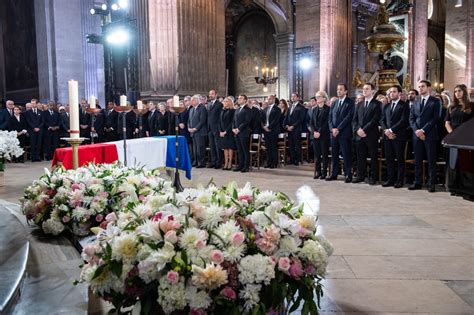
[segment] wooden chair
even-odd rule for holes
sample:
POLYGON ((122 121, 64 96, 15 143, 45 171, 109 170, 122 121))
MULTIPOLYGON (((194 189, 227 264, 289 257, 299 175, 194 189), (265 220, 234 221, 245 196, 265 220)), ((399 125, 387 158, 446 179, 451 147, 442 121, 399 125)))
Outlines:
POLYGON ((286 165, 287 159, 287 133, 280 133, 278 136, 278 140, 277 144, 278 150, 278 164, 281 165, 286 165))
POLYGON ((309 135, 310 134, 306 132, 302 132, 304 133, 301 133, 301 139, 300 143, 301 145, 301 149, 302 163, 304 159, 304 157, 306 157, 306 161, 309 163, 310 162, 309 155, 310 155, 311 143, 309 135))
POLYGON ((262 136, 261 134, 251 134, 250 139, 250 168, 251 170, 255 164, 258 170, 260 168, 261 154, 262 136))

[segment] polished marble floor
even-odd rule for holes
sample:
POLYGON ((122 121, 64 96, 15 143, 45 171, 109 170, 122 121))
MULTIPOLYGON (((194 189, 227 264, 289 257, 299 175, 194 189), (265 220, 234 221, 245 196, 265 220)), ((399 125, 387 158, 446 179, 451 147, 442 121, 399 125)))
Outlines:
MULTIPOLYGON (((194 169, 192 182, 182 178, 183 186, 194 186, 200 183, 207 184, 211 179, 220 186, 233 179, 243 185, 247 180, 261 188, 284 192, 293 197, 300 186, 309 185, 321 199, 320 219, 321 229, 335 247, 325 282, 325 294, 322 304, 322 314, 474 314, 474 203, 452 196, 445 192, 429 193, 425 190, 413 191, 360 184, 346 184, 341 181, 333 182, 313 180, 311 166, 304 166, 273 170, 263 169, 244 174, 212 169, 194 169)), ((43 240, 33 235, 34 240, 31 244, 31 260, 28 265, 28 277, 24 288, 30 292, 22 296, 16 314, 26 314, 36 309, 45 314, 69 313, 74 314, 97 313, 101 307, 87 302, 87 289, 69 286, 79 273, 77 266, 80 262, 77 252, 64 240, 43 240)), ((42 172, 47 163, 7 164, 6 187, 0 189, 0 199, 16 203, 24 187, 42 172)))

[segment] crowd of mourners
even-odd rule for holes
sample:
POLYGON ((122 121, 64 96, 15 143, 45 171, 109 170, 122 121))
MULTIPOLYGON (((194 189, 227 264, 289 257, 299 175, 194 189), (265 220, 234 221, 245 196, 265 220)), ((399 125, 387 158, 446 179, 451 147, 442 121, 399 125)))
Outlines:
MULTIPOLYGON (((212 89, 208 96, 202 95, 185 96, 180 105, 187 109, 176 117, 172 114, 173 99, 163 102, 147 101, 145 112, 132 111, 122 114, 115 110, 116 102, 109 101, 106 107, 92 114, 88 109, 90 105, 84 98, 80 103, 80 136, 97 143, 144 137, 150 137, 176 134, 176 124, 180 134, 187 138, 193 167, 201 168, 205 167, 243 172, 248 172, 251 167, 250 151, 255 138, 260 142, 261 158, 265 168, 272 169, 290 164, 297 166, 305 162, 314 163, 314 179, 332 181, 343 175, 345 183, 367 183, 375 186, 381 177, 379 163, 383 161, 385 171, 382 186, 400 188, 404 186, 408 177, 405 173, 407 158, 414 160, 414 176, 410 180, 409 190, 421 189, 424 182, 423 162, 427 160, 427 189, 433 193, 439 176, 437 161, 447 159, 447 155, 441 145, 442 138, 473 117, 473 105, 466 85, 461 84, 454 87, 453 96, 448 90, 436 94, 428 80, 421 80, 415 89, 407 91, 396 85, 390 88, 384 93, 377 92, 372 83, 363 84, 362 92, 353 98, 349 97, 346 84, 337 84, 336 96, 330 98, 325 91, 319 91, 305 103, 297 93, 292 93, 289 100, 279 99, 273 94, 263 100, 251 99, 244 95, 221 97, 212 89), (303 143, 308 146, 307 154, 302 154, 303 143)), ((0 111, 0 130, 15 130, 21 145, 28 153, 32 161, 51 160, 56 148, 67 145, 61 138, 69 137, 69 106, 54 102, 40 103, 36 98, 22 106, 9 99, 0 111)), ((14 162, 24 162, 24 157, 19 157, 14 162)), ((100 104, 96 100, 96 107, 100 109, 100 104)))

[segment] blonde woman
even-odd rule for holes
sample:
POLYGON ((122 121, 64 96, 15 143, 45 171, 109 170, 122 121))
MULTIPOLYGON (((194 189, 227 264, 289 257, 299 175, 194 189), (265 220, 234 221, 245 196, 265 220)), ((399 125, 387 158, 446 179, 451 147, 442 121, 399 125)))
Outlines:
POLYGON ((220 115, 219 122, 219 130, 218 147, 223 150, 224 154, 224 163, 223 170, 232 170, 232 164, 233 152, 236 148, 235 138, 232 132, 232 124, 235 112, 234 105, 232 98, 226 97, 223 102, 223 108, 220 115))
POLYGON ((317 105, 313 109, 310 125, 314 136, 313 147, 315 160, 314 179, 320 178, 321 180, 326 179, 328 170, 328 160, 330 138, 329 117, 330 108, 327 104, 328 100, 328 94, 324 91, 318 91, 315 95, 317 105))

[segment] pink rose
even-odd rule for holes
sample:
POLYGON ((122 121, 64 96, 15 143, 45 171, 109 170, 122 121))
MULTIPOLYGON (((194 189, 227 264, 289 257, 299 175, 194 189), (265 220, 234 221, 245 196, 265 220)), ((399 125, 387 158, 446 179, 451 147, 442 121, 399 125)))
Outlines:
POLYGON ((245 240, 245 236, 244 233, 240 232, 236 232, 231 235, 231 239, 232 245, 236 246, 240 246, 244 241, 245 240))
POLYGON ((179 279, 179 274, 177 272, 173 271, 169 271, 166 276, 167 280, 171 283, 174 284, 178 283, 179 279))
POLYGON ((236 293, 233 289, 229 287, 225 287, 221 292, 220 294, 224 296, 226 298, 230 300, 235 300, 236 298, 236 293))
POLYGON ((162 214, 163 213, 159 212, 153 216, 152 221, 158 221, 162 219, 162 214))
POLYGON ((70 217, 68 216, 64 216, 62 219, 63 222, 66 223, 70 221, 70 217))
POLYGON ((222 252, 223 251, 217 250, 213 250, 211 253, 211 259, 214 263, 219 264, 221 264, 224 260, 224 256, 222 252))
POLYGON ((140 195, 138 198, 139 200, 143 202, 144 200, 145 202, 146 197, 144 195, 140 195))
POLYGON ((112 213, 107 214, 106 219, 109 222, 115 222, 117 219, 117 217, 115 213, 114 212, 110 212, 112 213))
POLYGON ((171 230, 167 232, 166 233, 164 237, 165 241, 169 242, 170 243, 175 244, 178 240, 178 238, 176 234, 176 231, 172 230, 171 230))
POLYGON ((295 279, 299 279, 303 274, 302 264, 301 263, 299 259, 293 259, 289 272, 290 276, 295 279))
POLYGON ((196 240, 194 244, 197 249, 201 249, 205 246, 205 242, 202 240, 196 240))
POLYGON ((291 263, 289 257, 280 257, 278 261, 278 269, 283 272, 286 273, 289 271, 291 263))
POLYGON ((102 214, 98 214, 95 218, 96 222, 102 222, 103 219, 103 215, 102 214))

